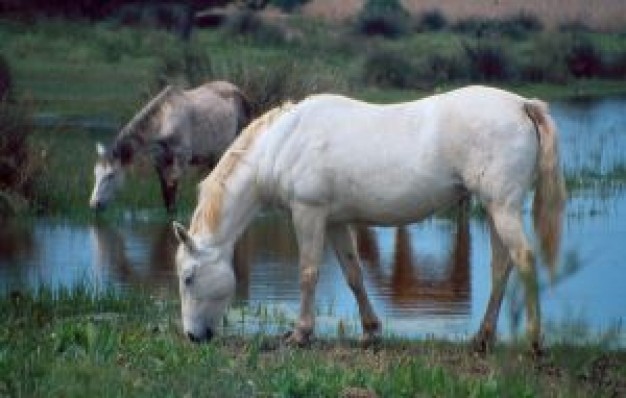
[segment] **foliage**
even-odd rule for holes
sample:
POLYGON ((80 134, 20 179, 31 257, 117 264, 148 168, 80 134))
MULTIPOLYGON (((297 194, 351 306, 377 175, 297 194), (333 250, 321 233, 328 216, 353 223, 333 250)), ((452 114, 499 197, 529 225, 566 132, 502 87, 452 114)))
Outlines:
POLYGON ((256 12, 249 10, 242 10, 235 13, 228 18, 224 27, 227 32, 232 35, 245 37, 255 41, 267 44, 279 44, 285 42, 285 38, 283 32, 278 26, 266 23, 256 12))
POLYGON ((505 81, 513 75, 511 62, 505 49, 499 43, 495 42, 482 41, 474 44, 466 44, 465 51, 469 60, 470 68, 470 75, 473 80, 480 81, 505 81))
POLYGON ((506 37, 519 40, 526 38, 528 34, 533 33, 540 32, 543 28, 541 21, 534 15, 526 13, 522 13, 502 19, 495 19, 474 17, 456 22, 451 28, 455 31, 467 35, 471 35, 479 38, 500 37, 506 37))
POLYGON ((437 31, 445 29, 448 25, 448 22, 444 14, 438 9, 434 9, 429 11, 424 12, 420 17, 417 24, 417 31, 437 31))
POLYGON ((33 130, 29 109, 25 104, 12 100, 10 96, 11 90, 11 81, 10 72, 3 58, 0 58, 0 81, 5 83, 3 94, 0 98, 0 216, 11 214, 24 210, 28 205, 28 201, 32 199, 34 180, 40 170, 40 157, 29 148, 28 138, 33 130))
POLYGON ((310 0, 270 0, 270 2, 269 3, 287 12, 291 12, 308 2, 310 0))
POLYGON ((366 84, 392 88, 405 89, 411 88, 415 82, 414 66, 409 56, 402 52, 385 49, 377 49, 370 52, 364 60, 362 79, 366 84))
POLYGON ((0 53, 0 100, 8 99, 11 94, 11 89, 13 84, 12 81, 12 76, 10 71, 9 66, 4 57, 0 53))
POLYGON ((358 33, 368 36, 381 36, 389 38, 397 38, 405 35, 409 33, 411 29, 411 22, 409 14, 398 0, 368 0, 364 5, 356 19, 355 28, 358 33))
POLYGON ((571 45, 567 50, 566 63, 573 76, 578 78, 582 77, 587 78, 598 76, 602 73, 602 56, 590 40, 575 36, 571 45))

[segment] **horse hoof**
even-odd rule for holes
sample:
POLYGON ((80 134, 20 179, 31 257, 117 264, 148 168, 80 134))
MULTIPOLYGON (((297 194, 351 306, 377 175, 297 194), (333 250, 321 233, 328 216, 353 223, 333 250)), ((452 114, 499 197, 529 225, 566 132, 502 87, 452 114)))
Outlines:
POLYGON ((531 345, 531 355, 534 360, 538 360, 543 358, 544 357, 546 353, 545 351, 538 342, 533 342, 531 345))
POLYGON ((474 337, 471 342, 471 348, 474 353, 481 355, 485 355, 493 350, 494 343, 492 339, 481 334, 474 337))

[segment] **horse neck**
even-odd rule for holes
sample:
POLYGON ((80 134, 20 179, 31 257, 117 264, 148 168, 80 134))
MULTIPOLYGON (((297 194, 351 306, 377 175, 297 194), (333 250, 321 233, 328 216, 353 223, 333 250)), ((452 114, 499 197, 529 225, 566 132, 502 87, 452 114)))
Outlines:
MULTIPOLYGON (((213 243, 232 246, 251 222, 261 206, 261 201, 257 187, 257 179, 256 168, 248 160, 244 160, 237 168, 225 181, 217 183, 222 185, 222 200, 218 217, 220 222, 213 226, 202 220, 201 208, 216 196, 202 197, 200 203, 192 222, 192 229, 196 228, 196 233, 210 236, 213 243), (202 223, 199 227, 196 223, 202 223)), ((209 192, 203 192, 202 196, 209 192)))
POLYGON ((145 145, 143 138, 137 135, 126 134, 126 135, 119 135, 113 144, 111 150, 114 158, 119 160, 123 168, 133 162, 135 156, 145 145))
POLYGON ((180 101, 170 89, 166 89, 166 92, 160 94, 145 107, 135 115, 132 119, 120 132, 116 139, 113 147, 118 151, 123 150, 129 150, 131 156, 140 151, 151 150, 157 139, 163 126, 164 106, 174 106, 174 103, 179 103, 180 101))

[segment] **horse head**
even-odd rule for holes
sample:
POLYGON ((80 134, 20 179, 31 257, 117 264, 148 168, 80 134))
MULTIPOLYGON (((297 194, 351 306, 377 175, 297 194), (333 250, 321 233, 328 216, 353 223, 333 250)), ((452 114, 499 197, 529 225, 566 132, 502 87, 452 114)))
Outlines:
POLYGON ((124 174, 122 165, 124 156, 107 149, 99 142, 96 146, 98 157, 94 167, 94 172, 95 180, 93 189, 89 204, 93 210, 98 210, 104 208, 112 198, 123 182, 124 174))
POLYGON ((208 341, 212 338, 215 330, 226 311, 235 292, 235 276, 232 266, 232 252, 222 247, 213 245, 191 236, 183 226, 174 221, 174 232, 180 244, 176 254, 176 263, 181 301, 181 309, 184 332, 192 342, 208 341))

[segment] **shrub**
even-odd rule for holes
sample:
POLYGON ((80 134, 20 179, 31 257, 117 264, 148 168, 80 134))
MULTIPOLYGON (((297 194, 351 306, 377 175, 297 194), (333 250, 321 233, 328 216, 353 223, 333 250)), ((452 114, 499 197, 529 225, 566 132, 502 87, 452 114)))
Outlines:
POLYGON ((324 92, 334 92, 339 93, 346 90, 346 83, 334 75, 319 74, 314 65, 304 65, 291 60, 284 59, 261 65, 244 62, 216 65, 212 65, 212 79, 227 79, 239 86, 251 102, 252 114, 257 116, 272 108, 281 104, 288 100, 298 101, 312 94, 324 92))
POLYGON ((433 53, 419 58, 416 64, 416 78, 419 82, 419 86, 423 88, 431 88, 439 84, 455 81, 463 81, 469 79, 469 67, 467 58, 460 54, 445 54, 433 53))
POLYGON ((603 66, 603 76, 610 78, 619 79, 626 78, 626 52, 621 52, 604 57, 603 66))
POLYGON ((0 80, 3 92, 0 96, 0 217, 14 213, 27 207, 27 202, 34 197, 34 181, 41 168, 41 155, 37 155, 29 149, 28 138, 33 129, 29 108, 24 104, 14 101, 11 97, 11 76, 10 69, 4 58, 0 55, 0 80))
POLYGON ((402 89, 410 88, 414 86, 417 75, 415 67, 409 57, 400 51, 395 51, 388 49, 379 49, 371 51, 365 58, 362 69, 362 79, 365 84, 374 85, 384 87, 402 89))
POLYGON ((507 79, 514 75, 511 61, 503 46, 496 42, 481 42, 471 45, 465 44, 464 48, 469 61, 470 71, 470 77, 475 80, 484 81, 499 81, 507 79))
POLYGON ((578 78, 583 77, 588 78, 598 76, 602 73, 602 56, 600 52, 590 40, 585 39, 582 37, 578 37, 574 39, 572 46, 567 49, 566 61, 568 68, 572 75, 578 78))
POLYGON ((284 33, 280 27, 270 24, 262 19, 256 12, 247 9, 239 11, 228 17, 224 27, 225 31, 231 35, 249 38, 261 43, 270 44, 281 44, 286 41, 284 33))
POLYGON ((12 79, 9 67, 7 63, 4 58, 0 54, 0 100, 7 99, 9 98, 12 85, 12 79))
POLYGON ((5 98, 0 100, 0 216, 5 216, 25 209, 29 201, 34 195, 34 180, 41 167, 41 159, 29 150, 27 139, 32 130, 31 120, 26 106, 14 103, 5 98))
POLYGON ((368 0, 364 5, 357 17, 355 29, 358 33, 369 36, 381 36, 389 38, 396 38, 404 35, 410 32, 410 27, 411 23, 409 14, 402 6, 398 0, 368 0))
POLYGON ((534 15, 526 13, 521 13, 506 18, 500 19, 482 18, 474 17, 459 21, 452 28, 455 32, 470 35, 478 38, 493 37, 507 37, 515 39, 524 39, 528 33, 541 31, 543 28, 541 21, 534 15))
POLYGON ((438 9, 428 11, 424 12, 420 17, 417 24, 417 29, 420 31, 438 31, 447 28, 448 22, 444 14, 438 9))
POLYGON ((287 12, 291 12, 297 8, 308 2, 310 0, 270 0, 270 4, 271 4, 287 12))

